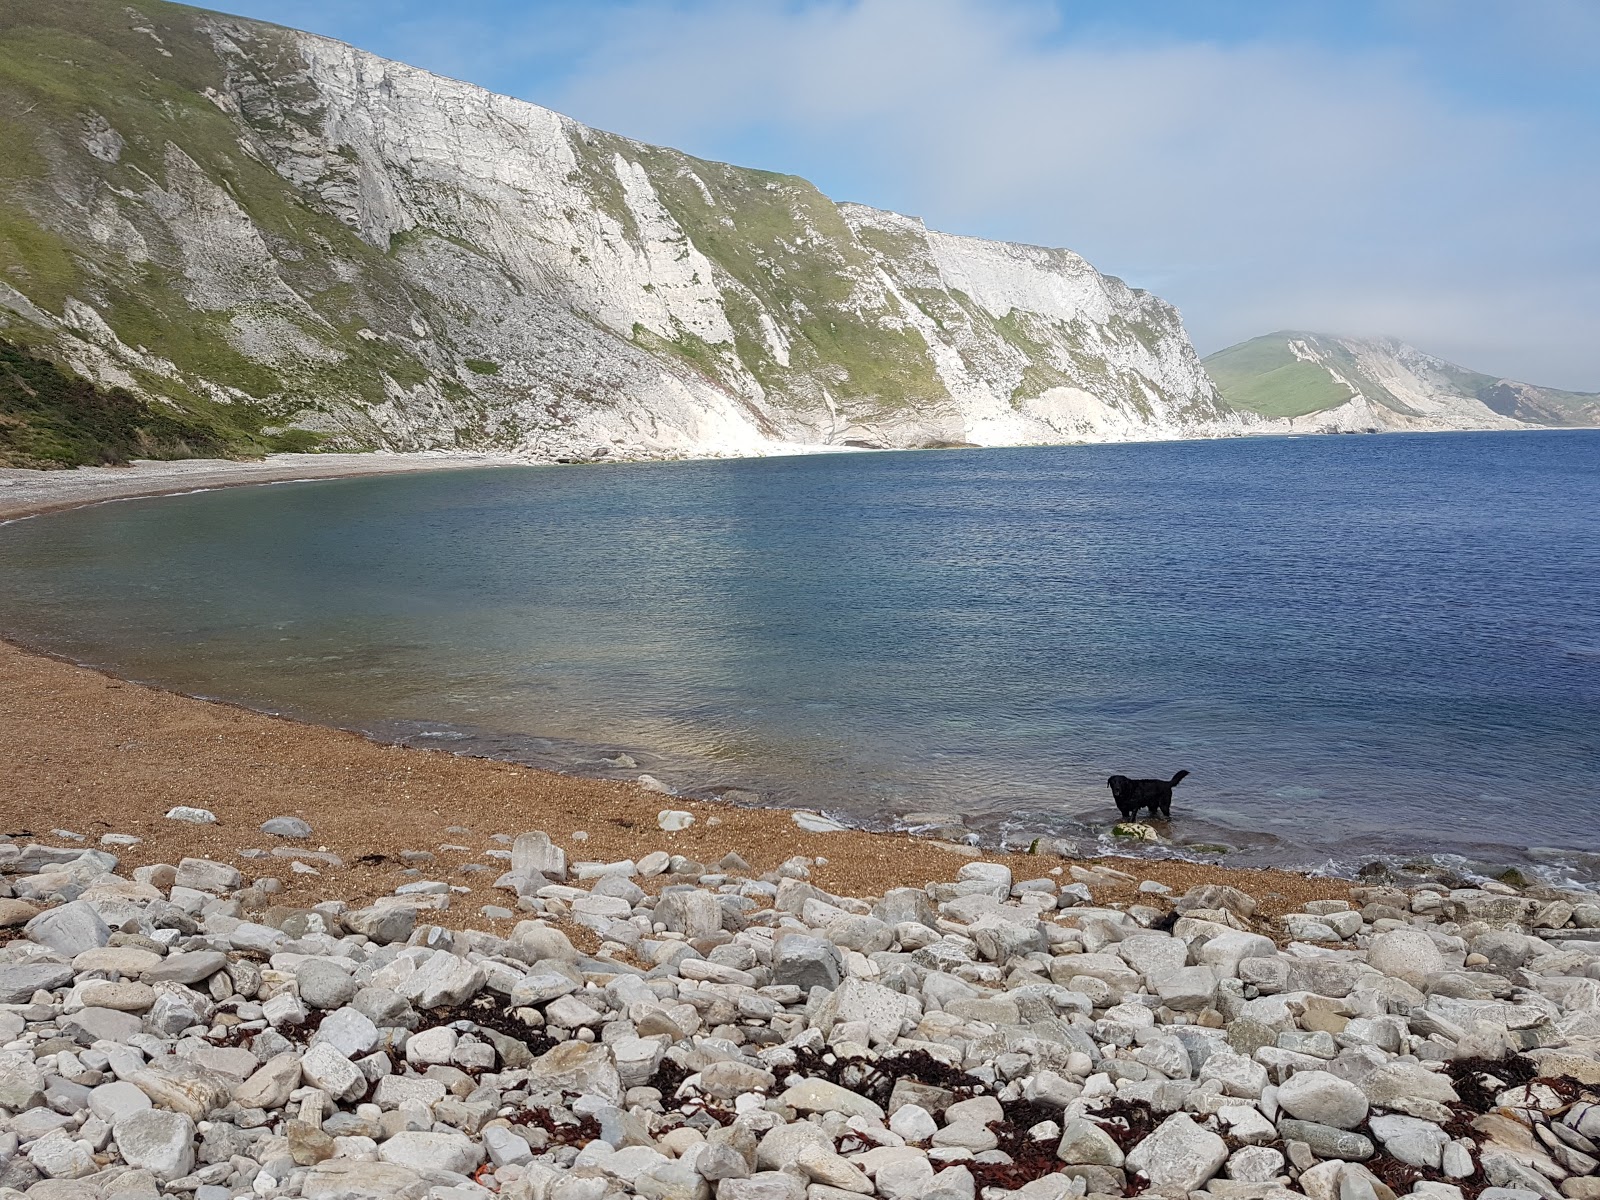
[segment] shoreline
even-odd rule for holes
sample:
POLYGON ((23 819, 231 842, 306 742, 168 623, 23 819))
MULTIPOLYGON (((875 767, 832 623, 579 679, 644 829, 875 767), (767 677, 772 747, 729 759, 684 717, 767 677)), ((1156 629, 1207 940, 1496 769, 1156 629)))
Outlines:
MULTIPOLYGON (((836 834, 804 834, 793 825, 793 809, 739 804, 714 798, 655 794, 637 784, 490 758, 463 756, 442 748, 397 745, 374 736, 120 678, 108 671, 0 638, 0 677, 39 691, 32 697, 0 684, 0 757, 19 764, 29 745, 37 752, 49 739, 49 720, 20 733, 13 713, 53 702, 57 730, 84 758, 80 766, 105 780, 112 771, 89 732, 119 725, 134 711, 179 726, 192 722, 212 728, 219 739, 238 732, 269 742, 286 778, 294 776, 301 752, 320 756, 345 772, 375 769, 355 744, 381 754, 403 753, 430 762, 430 775, 454 777, 467 794, 458 823, 473 828, 482 812, 469 811, 488 799, 491 809, 506 788, 539 799, 555 797, 574 814, 595 813, 615 806, 633 837, 597 840, 616 856, 649 852, 655 845, 632 845, 641 841, 698 844, 697 839, 659 833, 654 815, 666 807, 694 812, 702 830, 731 825, 738 829, 728 848, 749 856, 755 844, 769 838, 804 841, 810 854, 832 839, 854 846, 837 884, 862 891, 887 860, 905 857, 909 873, 894 873, 903 884, 919 884, 943 871, 951 876, 975 847, 952 846, 907 833, 851 828, 836 834), (522 775, 514 785, 485 773, 484 769, 522 775)), ((68 472, 0 471, 0 523, 99 503, 241 486, 514 464, 502 456, 429 454, 401 455, 279 455, 251 464, 208 459, 161 463, 143 461, 131 468, 83 468, 68 472)), ((1180 857, 1161 859, 1081 848, 1078 854, 1059 858, 1048 846, 1042 854, 994 854, 1003 861, 1057 868, 1069 860, 1112 862, 1156 882, 1249 878, 1255 891, 1264 875, 1328 885, 1310 898, 1341 898, 1354 880, 1310 874, 1306 869, 1231 865, 1180 857)), ((191 828, 175 830, 156 813, 142 811, 140 829, 117 829, 107 822, 79 833, 134 833, 151 845, 132 856, 141 861, 159 846, 184 854, 221 854, 224 847, 191 828)), ((5 796, 17 797, 41 788, 53 799, 65 799, 73 785, 60 762, 25 779, 8 777, 17 770, 0 767, 5 796)), ((174 775, 201 780, 202 789, 214 788, 227 763, 208 763, 168 740, 174 775)), ((346 857, 431 849, 416 823, 412 844, 380 850, 358 845, 357 829, 346 829, 342 846, 328 851, 346 857)), ((239 842, 232 851, 264 848, 253 825, 229 825, 239 842)), ((286 802, 281 813, 262 811, 253 824, 277 815, 300 815, 318 826, 313 814, 286 802)), ((145 778, 141 799, 171 791, 158 780, 145 778)), ((515 834, 518 820, 507 819, 508 828, 481 832, 515 834)), ((324 791, 320 804, 349 798, 324 791)), ((433 841, 453 844, 440 826, 433 841)), ((494 901, 473 888, 475 903, 494 901)), ((268 781, 256 779, 258 801, 268 781)), ((573 819, 566 832, 576 832, 583 823, 573 819)), ((381 807, 369 814, 381 823, 381 807)), ((582 846, 568 848, 582 858, 582 846)))
POLYGON ((0 468, 0 523, 108 502, 176 495, 225 488, 443 470, 531 464, 502 455, 435 452, 400 453, 374 452, 342 454, 274 454, 253 462, 218 459, 139 460, 127 467, 79 467, 68 470, 46 471, 21 468, 0 468))
POLYGON ((853 829, 814 833, 800 829, 791 810, 658 794, 636 783, 586 778, 497 760, 376 742, 362 735, 134 683, 0 639, 0 834, 41 844, 108 849, 129 869, 202 856, 282 879, 282 902, 310 905, 335 896, 350 902, 375 900, 409 879, 441 878, 464 890, 439 923, 482 922, 478 909, 515 899, 492 887, 504 864, 491 855, 524 828, 543 828, 573 861, 637 858, 658 849, 712 864, 735 852, 758 870, 770 870, 797 853, 820 859, 812 874, 820 885, 849 893, 951 880, 974 857, 1007 864, 1022 878, 1069 874, 1073 864, 1109 866, 1130 876, 1105 894, 1127 901, 1136 898, 1138 881, 1152 880, 1180 891, 1202 883, 1227 882, 1261 899, 1264 913, 1288 912, 1310 900, 1347 898, 1353 881, 1268 868, 1232 867, 1187 861, 1004 853, 902 833, 853 829), (284 841, 260 832, 261 823, 279 816, 300 817, 314 830, 306 840, 284 841), (197 825, 165 818, 179 804, 208 809, 219 821, 197 825), (660 830, 658 815, 668 809, 690 813, 694 825, 677 833, 660 830), (137 845, 99 844, 106 834, 139 837, 137 845), (82 843, 54 834, 56 828, 79 834, 82 843))

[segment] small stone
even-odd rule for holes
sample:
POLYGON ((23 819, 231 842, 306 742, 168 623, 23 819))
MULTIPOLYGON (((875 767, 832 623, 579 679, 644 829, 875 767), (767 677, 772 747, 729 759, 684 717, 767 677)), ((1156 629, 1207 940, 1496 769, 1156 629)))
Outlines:
POLYGON ((265 821, 260 827, 261 832, 284 839, 305 839, 312 835, 312 827, 302 818, 291 816, 280 816, 265 821))
POLYGON ((696 818, 688 811, 667 809, 658 812, 658 826, 661 830, 671 832, 681 831, 688 828, 694 824, 696 818))
POLYGON ((181 805, 171 808, 165 815, 166 819, 196 824, 210 824, 217 823, 218 819, 214 813, 203 808, 181 805))

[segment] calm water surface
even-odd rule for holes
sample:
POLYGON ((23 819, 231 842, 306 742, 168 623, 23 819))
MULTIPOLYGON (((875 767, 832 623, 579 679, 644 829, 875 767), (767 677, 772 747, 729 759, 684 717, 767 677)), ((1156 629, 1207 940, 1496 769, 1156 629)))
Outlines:
POLYGON ((414 742, 616 776, 649 772, 698 794, 734 786, 877 825, 911 809, 957 811, 990 833, 1095 833, 1115 818, 1103 778, 1190 770, 1170 832, 1178 841, 1231 843, 1234 861, 1355 862, 1381 852, 1444 851, 1495 862, 1529 846, 1600 852, 1600 432, 1285 439, 878 455, 584 468, 506 468, 270 486, 99 506, 0 527, 0 630, 26 641, 145 680, 414 742))

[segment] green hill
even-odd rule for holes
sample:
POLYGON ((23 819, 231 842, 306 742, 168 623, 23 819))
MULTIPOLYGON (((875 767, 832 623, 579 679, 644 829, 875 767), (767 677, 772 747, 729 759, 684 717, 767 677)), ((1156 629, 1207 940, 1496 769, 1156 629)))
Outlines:
POLYGON ((1227 406, 1273 418, 1301 418, 1361 403, 1377 422, 1395 427, 1493 428, 1519 424, 1543 426, 1600 426, 1600 394, 1562 391, 1489 376, 1432 356, 1396 339, 1346 337, 1302 331, 1279 331, 1220 350, 1202 360, 1227 406))

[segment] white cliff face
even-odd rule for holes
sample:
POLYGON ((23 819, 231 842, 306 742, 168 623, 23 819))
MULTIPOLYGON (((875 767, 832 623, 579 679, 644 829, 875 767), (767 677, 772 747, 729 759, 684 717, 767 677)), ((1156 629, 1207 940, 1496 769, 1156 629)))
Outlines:
POLYGON ((194 102, 181 119, 140 103, 115 107, 89 78, 75 120, 42 112, 37 136, 51 146, 36 180, 6 204, 65 249, 78 268, 44 284, 11 272, 0 289, 0 332, 26 327, 84 373, 182 403, 248 401, 349 447, 500 449, 539 458, 752 455, 819 446, 995 445, 1216 435, 1246 431, 1255 418, 1225 411, 1170 305, 1098 272, 1074 253, 929 232, 915 218, 829 201, 803 180, 711 163, 589 129, 558 114, 320 38, 168 5, 119 6, 93 0, 64 34, 143 56, 149 73, 194 102), (182 54, 155 58, 146 25, 182 54))

